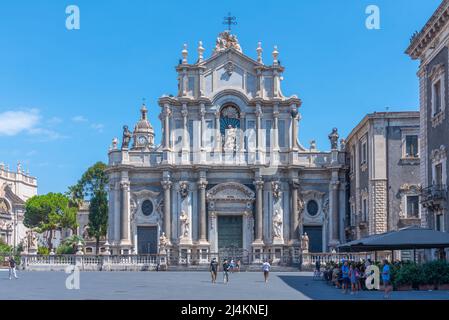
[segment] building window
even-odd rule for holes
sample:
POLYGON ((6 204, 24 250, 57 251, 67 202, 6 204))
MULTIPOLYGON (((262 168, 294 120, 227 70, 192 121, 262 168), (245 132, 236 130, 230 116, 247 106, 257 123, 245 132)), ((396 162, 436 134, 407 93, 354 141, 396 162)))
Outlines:
POLYGON ((418 136, 416 135, 407 135, 405 141, 406 139, 406 149, 405 156, 408 158, 417 158, 418 156, 418 136))
POLYGON ((365 140, 363 143, 362 141, 361 148, 361 164, 363 164, 367 163, 367 143, 365 140))
POLYGON ((411 196, 407 196, 407 200, 406 198, 407 204, 407 218, 419 218, 419 196, 415 195, 411 196))
POLYGON ((434 95, 433 104, 433 114, 434 116, 440 112, 441 110, 441 96, 442 98, 441 91, 441 80, 437 80, 433 85, 433 97, 434 95))
POLYGON ((268 152, 270 151, 271 143, 271 137, 272 121, 270 120, 266 120, 265 125, 265 131, 266 151, 268 152))
POLYGON ((309 200, 307 204, 307 213, 311 216, 316 216, 318 213, 318 203, 314 200, 309 200))
POLYGON ((286 138, 285 131, 285 120, 280 120, 279 119, 278 124, 279 147, 284 148, 282 147, 286 147, 286 141, 285 136, 286 138))
POLYGON ((444 223, 443 219, 444 215, 442 214, 436 214, 435 219, 436 219, 435 223, 436 221, 436 230, 439 231, 444 231, 444 223))
POLYGON ((362 221, 366 222, 367 221, 368 211, 368 204, 367 199, 363 199, 363 208, 362 217, 362 221))
POLYGON ((145 200, 142 204, 142 213, 146 216, 150 216, 153 212, 153 203, 149 200, 145 200))
POLYGON ((435 179, 434 181, 435 185, 440 186, 444 185, 443 184, 443 168, 441 163, 435 165, 435 179))
POLYGON ((351 147, 350 162, 350 172, 354 172, 355 162, 355 146, 353 146, 351 147))

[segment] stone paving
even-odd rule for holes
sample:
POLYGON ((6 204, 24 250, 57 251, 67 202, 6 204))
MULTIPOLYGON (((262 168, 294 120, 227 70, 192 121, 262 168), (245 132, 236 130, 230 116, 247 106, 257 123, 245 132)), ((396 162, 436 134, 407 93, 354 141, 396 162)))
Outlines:
MULTIPOLYGON (((50 299, 74 299, 83 300, 100 299, 125 300, 129 299, 146 300, 289 300, 333 300, 337 299, 352 300, 383 300, 383 292, 361 292, 356 295, 343 295, 341 291, 330 286, 319 280, 313 280, 311 273, 303 272, 287 272, 271 273, 269 283, 264 283, 262 274, 257 272, 245 272, 230 274, 230 281, 227 285, 222 283, 222 274, 219 275, 219 282, 211 285, 209 272, 81 272, 80 277, 80 290, 69 290, 64 286, 68 275, 62 272, 18 272, 19 279, 9 280, 7 271, 1 271, 0 276, 0 299, 29 299, 33 300, 50 299)), ((409 300, 449 299, 449 291, 414 291, 410 292, 393 292, 392 299, 409 300)))

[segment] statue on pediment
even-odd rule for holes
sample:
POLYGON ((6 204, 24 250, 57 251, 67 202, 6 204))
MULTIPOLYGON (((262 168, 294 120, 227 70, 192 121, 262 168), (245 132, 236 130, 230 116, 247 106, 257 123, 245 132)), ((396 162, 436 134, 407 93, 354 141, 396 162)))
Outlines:
POLYGON ((123 134, 122 145, 122 149, 128 149, 130 141, 132 136, 132 132, 127 128, 129 127, 125 125, 124 127, 123 125, 123 134))
POLYGON ((214 53, 220 52, 225 50, 229 48, 233 48, 237 51, 242 52, 242 50, 239 44, 237 37, 229 32, 230 31, 225 31, 221 33, 220 33, 216 40, 216 44, 215 46, 214 53))

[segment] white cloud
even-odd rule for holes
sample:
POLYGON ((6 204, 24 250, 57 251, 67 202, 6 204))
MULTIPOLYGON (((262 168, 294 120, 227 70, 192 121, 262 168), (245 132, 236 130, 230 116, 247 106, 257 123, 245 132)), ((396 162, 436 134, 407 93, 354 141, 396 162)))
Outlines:
POLYGON ((79 122, 77 123, 84 122, 89 122, 87 121, 89 120, 84 117, 80 115, 73 117, 72 120, 74 122, 79 122))
POLYGON ((63 122, 63 120, 61 118, 57 117, 53 117, 47 120, 47 122, 48 124, 53 125, 59 124, 63 122))
POLYGON ((95 123, 91 125, 91 128, 96 130, 101 133, 103 132, 104 126, 103 124, 99 123, 100 124, 95 123))
POLYGON ((55 131, 49 129, 41 128, 33 128, 28 131, 31 135, 36 136, 37 140, 40 141, 46 141, 55 140, 59 139, 66 138, 66 136, 64 136, 55 131))
POLYGON ((39 111, 36 109, 32 109, 27 111, 7 111, 0 114, 0 135, 13 136, 18 134, 24 131, 28 131, 35 128, 39 124, 40 118, 39 111))

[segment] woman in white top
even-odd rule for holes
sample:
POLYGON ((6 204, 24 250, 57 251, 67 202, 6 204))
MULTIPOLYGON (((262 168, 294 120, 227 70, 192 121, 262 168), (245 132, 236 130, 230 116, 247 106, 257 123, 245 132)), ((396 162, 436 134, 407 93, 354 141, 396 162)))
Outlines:
POLYGON ((268 278, 271 265, 270 265, 268 261, 265 261, 262 266, 263 271, 264 275, 265 282, 268 282, 268 278))

